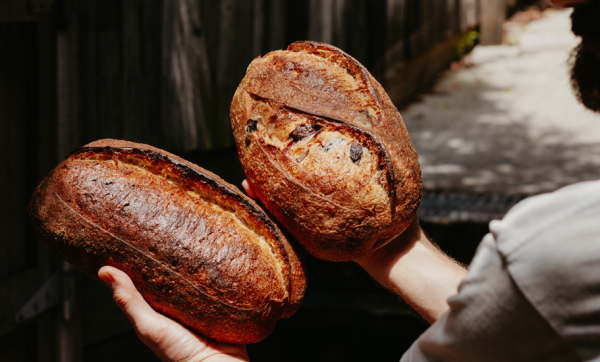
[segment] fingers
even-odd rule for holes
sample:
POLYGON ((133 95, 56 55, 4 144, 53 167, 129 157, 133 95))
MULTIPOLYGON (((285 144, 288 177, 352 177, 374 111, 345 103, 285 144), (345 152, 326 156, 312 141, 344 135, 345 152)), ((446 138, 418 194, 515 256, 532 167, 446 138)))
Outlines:
POLYGON ((242 183, 242 185, 246 192, 250 198, 255 199, 257 198, 252 186, 249 181, 250 180, 245 179, 242 183))

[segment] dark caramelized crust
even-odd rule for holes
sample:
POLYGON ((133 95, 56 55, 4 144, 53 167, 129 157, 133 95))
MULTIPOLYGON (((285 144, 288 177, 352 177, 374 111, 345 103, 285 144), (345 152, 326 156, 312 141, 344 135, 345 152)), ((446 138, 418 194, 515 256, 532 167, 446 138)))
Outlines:
POLYGON ((400 115, 381 86, 360 63, 342 51, 328 44, 307 41, 290 44, 287 51, 275 51, 253 61, 235 94, 231 108, 231 119, 239 156, 246 173, 263 204, 310 253, 319 258, 337 261, 352 260, 380 247, 402 232, 410 223, 419 204, 422 190, 421 174, 417 156, 400 115))
POLYGON ((293 314, 301 303, 306 285, 303 267, 297 255, 275 225, 253 201, 215 175, 174 155, 150 146, 123 141, 100 140, 73 151, 37 188, 29 207, 29 212, 34 225, 52 250, 64 259, 96 279, 98 269, 104 265, 114 266, 126 272, 144 297, 156 310, 175 319, 199 333, 218 341, 241 344, 260 341, 269 334, 278 319, 293 314))

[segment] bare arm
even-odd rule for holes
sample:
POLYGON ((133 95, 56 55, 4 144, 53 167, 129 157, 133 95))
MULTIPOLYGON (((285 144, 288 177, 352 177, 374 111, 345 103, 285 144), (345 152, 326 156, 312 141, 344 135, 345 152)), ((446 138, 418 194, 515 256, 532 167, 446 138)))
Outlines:
MULTIPOLYGON (((458 286, 467 274, 466 268, 457 263, 432 244, 419 226, 418 218, 416 216, 406 231, 391 242, 369 255, 354 260, 360 265, 379 283, 402 298, 425 319, 431 323, 436 321, 449 309, 447 298, 457 293, 458 286)), ((242 184, 248 195, 252 198, 256 197, 251 185, 247 179, 242 184)))
POLYGON ((467 273, 466 269, 446 255, 428 240, 419 225, 417 216, 415 218, 407 230, 393 241, 369 255, 355 260, 360 265, 379 283, 402 298, 425 319, 431 323, 437 321, 441 315, 449 309, 446 299, 457 293, 458 286, 467 273))

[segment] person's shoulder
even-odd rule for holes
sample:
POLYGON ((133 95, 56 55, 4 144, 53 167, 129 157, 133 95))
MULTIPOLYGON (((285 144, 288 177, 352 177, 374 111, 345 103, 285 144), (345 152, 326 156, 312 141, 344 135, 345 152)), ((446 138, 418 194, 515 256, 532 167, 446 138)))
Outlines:
MULTIPOLYGON (((495 237, 501 252, 506 255, 512 254, 516 250, 529 241, 554 229, 575 229, 580 224, 592 219, 600 220, 600 180, 579 183, 567 186, 553 192, 528 198, 515 205, 505 216, 502 220, 498 220, 490 222, 490 230, 495 237)), ((547 243, 552 242, 554 238, 546 238, 547 243)))
POLYGON ((600 295, 600 180, 572 185, 552 193, 534 197, 521 202, 501 220, 490 224, 490 229, 495 236, 497 249, 503 257, 503 264, 522 293, 537 311, 583 360, 590 360, 600 355, 600 307, 598 303, 600 295))

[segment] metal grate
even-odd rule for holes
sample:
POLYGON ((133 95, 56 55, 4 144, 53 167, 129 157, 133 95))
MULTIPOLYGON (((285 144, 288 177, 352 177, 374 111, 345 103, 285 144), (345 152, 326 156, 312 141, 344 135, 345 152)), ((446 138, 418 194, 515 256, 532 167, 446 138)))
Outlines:
POLYGON ((436 192, 424 192, 422 198, 420 207, 418 211, 418 215, 421 220, 429 222, 446 223, 457 222, 475 222, 486 223, 495 219, 501 219, 508 211, 514 205, 526 197, 525 195, 480 194, 436 192))

